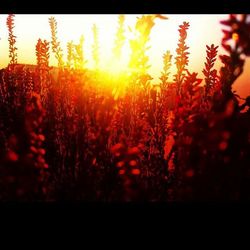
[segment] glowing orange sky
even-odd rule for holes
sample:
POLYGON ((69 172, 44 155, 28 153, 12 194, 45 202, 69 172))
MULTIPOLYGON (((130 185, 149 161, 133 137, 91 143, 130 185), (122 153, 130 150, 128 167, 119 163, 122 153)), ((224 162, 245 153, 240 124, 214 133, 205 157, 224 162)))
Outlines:
MULTIPOLYGON (((190 26, 188 33, 187 43, 190 48, 190 59, 189 70, 199 72, 199 76, 204 77, 201 73, 206 56, 206 44, 212 44, 219 45, 222 37, 221 26, 218 21, 225 19, 228 15, 167 15, 170 20, 157 20, 155 25, 151 33, 150 47, 149 54, 151 67, 148 72, 154 77, 156 82, 162 68, 162 54, 169 49, 174 56, 178 40, 178 26, 184 21, 190 22, 190 26)), ((91 67, 93 63, 91 57, 91 47, 93 40, 91 28, 94 23, 98 26, 99 32, 101 65, 104 66, 110 57, 117 25, 117 21, 118 15, 54 15, 58 23, 58 36, 64 51, 64 55, 66 60, 66 46, 67 42, 72 40, 77 42, 81 35, 83 34, 85 38, 84 50, 86 59, 88 60, 88 66, 91 67)), ((36 64, 35 47, 38 38, 45 39, 50 41, 50 28, 48 22, 48 18, 53 15, 15 15, 15 27, 14 31, 17 37, 18 57, 18 63, 36 64)), ((0 68, 5 67, 8 62, 8 33, 6 25, 6 19, 7 15, 0 15, 0 56, 0 68)), ((250 74, 249 68, 250 64, 249 60, 247 60, 244 73, 235 84, 236 91, 242 96, 250 95, 250 85, 248 81, 250 74)), ((141 15, 126 15, 125 23, 127 31, 129 25, 132 29, 136 21, 136 17, 141 15)), ((128 42, 125 46, 124 56, 127 61, 129 57, 128 42)), ((56 65, 56 61, 51 52, 51 65, 56 65)), ((176 73, 174 65, 172 68, 172 74, 176 73)), ((225 52, 220 48, 219 53, 221 54, 225 52)), ((216 67, 221 66, 218 60, 216 67)), ((129 40, 129 33, 127 33, 128 37, 129 40)))

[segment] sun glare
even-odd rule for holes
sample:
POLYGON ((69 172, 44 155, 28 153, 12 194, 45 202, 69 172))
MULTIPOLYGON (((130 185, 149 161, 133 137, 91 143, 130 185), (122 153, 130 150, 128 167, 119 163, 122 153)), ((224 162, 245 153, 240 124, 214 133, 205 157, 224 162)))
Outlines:
MULTIPOLYGON (((49 16, 54 16, 58 24, 58 39, 61 43, 63 51, 63 57, 66 61, 67 42, 72 41, 77 44, 82 34, 85 38, 83 48, 88 68, 94 68, 95 64, 92 57, 92 47, 94 40, 92 27, 95 23, 98 33, 98 38, 100 66, 104 70, 112 68, 116 74, 127 65, 131 52, 129 41, 136 38, 135 27, 137 19, 142 15, 137 15, 125 15, 123 22, 123 27, 124 33, 120 38, 124 37, 122 44, 122 49, 121 56, 118 64, 112 57, 114 53, 115 41, 119 27, 119 15, 16 15, 15 32, 17 36, 17 41, 19 57, 19 61, 30 64, 35 64, 36 60, 34 53, 36 43, 39 38, 50 41, 51 37, 48 21, 49 16)), ((191 29, 187 39, 190 50, 195 51, 195 55, 190 59, 190 63, 193 68, 197 68, 197 57, 203 55, 205 60, 204 50, 206 43, 216 43, 221 36, 220 27, 215 26, 223 16, 209 15, 205 15, 201 16, 197 15, 168 15, 169 19, 165 20, 156 19, 155 24, 151 31, 149 44, 150 48, 147 52, 149 57, 150 71, 155 76, 159 73, 162 66, 162 55, 166 50, 170 50, 175 55, 176 43, 178 40, 178 26, 184 21, 190 22, 191 29), (195 44, 199 38, 199 47, 195 44)), ((8 59, 8 39, 7 41, 8 33, 6 28, 1 35, 0 48, 4 53, 0 62, 1 66, 6 66, 8 59)), ((5 26, 7 15, 1 15, 0 20, 1 28, 5 26)), ((52 54, 50 61, 51 65, 57 65, 57 61, 52 54)))
MULTIPOLYGON (((15 16, 15 33, 17 37, 18 57, 20 63, 36 64, 35 46, 39 38, 51 41, 51 35, 48 21, 49 17, 54 16, 57 21, 57 33, 63 53, 63 59, 67 62, 67 45, 71 40, 74 44, 78 44, 82 34, 85 40, 82 47, 84 54, 85 66, 92 70, 96 67, 93 58, 93 45, 94 41, 93 28, 95 24, 98 33, 97 42, 98 46, 99 62, 98 69, 108 72, 114 79, 122 72, 140 70, 136 68, 129 67, 129 61, 132 54, 130 41, 135 40, 140 34, 135 30, 137 19, 143 15, 124 15, 122 18, 118 15, 20 15, 15 16)), ((189 62, 189 66, 192 71, 199 72, 199 77, 203 77, 201 73, 203 65, 200 60, 205 61, 206 56, 205 49, 207 44, 212 44, 219 45, 219 54, 225 53, 218 43, 222 37, 221 27, 218 23, 227 16, 225 15, 165 15, 169 18, 167 20, 155 19, 155 25, 151 28, 150 38, 147 44, 149 48, 145 53, 148 57, 148 73, 153 77, 152 83, 158 83, 163 64, 162 56, 168 49, 175 59, 176 53, 176 45, 178 41, 178 27, 183 21, 190 22, 190 29, 187 38, 187 44, 190 53, 189 62)), ((8 63, 8 33, 7 28, 1 30, 0 48, 2 52, 0 63, 0 67, 5 67, 8 63)), ((57 61, 53 53, 50 53, 50 66, 57 66, 57 61)), ((0 15, 0 26, 5 28, 7 15, 0 15)), ((170 81, 177 70, 172 63, 170 81)), ((221 65, 218 59, 215 65, 218 69, 221 65)), ((238 37, 234 36, 235 40, 238 37)), ((246 73, 249 73, 247 69, 246 73)))

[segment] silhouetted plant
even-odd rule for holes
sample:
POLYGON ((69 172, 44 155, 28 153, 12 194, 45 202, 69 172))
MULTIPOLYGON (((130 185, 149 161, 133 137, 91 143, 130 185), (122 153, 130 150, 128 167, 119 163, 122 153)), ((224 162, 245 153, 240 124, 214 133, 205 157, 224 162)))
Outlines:
POLYGON ((163 56, 163 65, 164 63, 163 71, 161 73, 161 78, 160 76, 161 83, 160 88, 161 86, 161 91, 166 91, 168 83, 167 82, 169 77, 170 71, 169 71, 171 66, 172 54, 171 56, 170 51, 167 51, 163 56))
POLYGON ((215 47, 213 43, 210 47, 208 46, 206 46, 207 50, 207 55, 205 65, 205 69, 202 71, 205 77, 205 98, 211 97, 211 90, 213 90, 215 88, 217 76, 217 70, 215 69, 213 69, 216 59, 218 46, 215 47))
POLYGON ((229 27, 229 30, 222 30, 224 34, 222 41, 222 45, 229 55, 221 55, 220 58, 225 67, 221 68, 220 72, 221 86, 222 84, 223 99, 224 103, 233 98, 235 101, 235 105, 238 106, 237 101, 236 101, 232 92, 232 86, 236 79, 240 76, 243 71, 243 67, 246 60, 241 56, 244 55, 249 56, 249 45, 250 41, 249 34, 249 29, 250 25, 248 21, 246 15, 230 15, 228 20, 221 21, 222 24, 229 27), (228 42, 234 42, 231 46, 228 42))
POLYGON ((18 64, 17 63, 17 55, 16 50, 17 52, 16 41, 16 36, 14 34, 14 19, 15 15, 13 14, 9 14, 7 18, 6 24, 7 24, 9 35, 8 39, 9 43, 9 51, 10 65, 18 64))
POLYGON ((187 22, 183 22, 183 24, 179 26, 179 33, 180 37, 179 39, 178 48, 176 49, 177 55, 175 58, 176 62, 175 62, 177 69, 177 73, 174 80, 176 82, 177 86, 177 92, 179 95, 180 88, 185 76, 185 74, 186 68, 189 62, 188 56, 189 52, 187 51, 189 47, 186 45, 187 31, 189 27, 189 23, 187 22))
POLYGON ((47 40, 41 41, 43 40, 39 39, 36 46, 37 66, 39 78, 38 81, 39 86, 36 86, 36 91, 41 94, 41 98, 43 103, 45 104, 47 101, 49 88, 51 88, 50 84, 49 73, 50 68, 49 67, 49 42, 45 41, 47 40))
POLYGON ((64 66, 63 55, 62 51, 63 51, 61 47, 60 46, 60 42, 58 41, 57 34, 57 22, 55 18, 50 16, 49 21, 51 32, 51 38, 52 50, 54 54, 55 52, 55 56, 58 61, 58 67, 61 68, 64 66))

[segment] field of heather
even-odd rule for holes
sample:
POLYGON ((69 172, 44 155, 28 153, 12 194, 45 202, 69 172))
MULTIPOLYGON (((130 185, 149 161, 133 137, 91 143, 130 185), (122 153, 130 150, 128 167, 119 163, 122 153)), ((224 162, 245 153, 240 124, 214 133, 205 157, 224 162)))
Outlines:
POLYGON ((81 37, 77 43, 72 41, 67 43, 67 51, 63 50, 58 35, 58 24, 55 17, 49 17, 48 24, 51 34, 50 40, 39 39, 34 46, 36 53, 36 65, 30 65, 18 60, 18 49, 15 31, 15 15, 11 14, 5 19, 8 32, 9 58, 8 66, 0 69, 0 201, 100 201, 104 202, 121 201, 162 201, 166 202, 181 201, 227 201, 250 200, 250 93, 245 93, 243 98, 233 90, 235 82, 244 72, 247 58, 250 54, 250 15, 228 15, 221 23, 223 38, 216 44, 206 44, 206 59, 199 62, 203 67, 202 72, 193 72, 189 67, 190 49, 186 39, 192 27, 185 20, 176 27, 179 37, 174 56, 172 51, 166 49, 162 57, 163 68, 159 69, 161 75, 156 81, 149 72, 150 65, 148 53, 151 32, 157 20, 168 20, 167 15, 139 15, 132 31, 136 35, 126 38, 125 25, 126 15, 119 15, 113 46, 111 70, 105 71, 100 65, 100 50, 98 27, 94 24, 92 28, 93 40, 90 53, 93 60, 93 67, 88 67, 83 46, 88 37, 81 37), (131 53, 126 66, 120 64, 122 49, 127 39, 131 53), (50 56, 56 57, 57 66, 50 66, 50 56), (218 54, 218 45, 224 49, 225 54, 218 54), (220 68, 214 66, 219 60, 220 68))

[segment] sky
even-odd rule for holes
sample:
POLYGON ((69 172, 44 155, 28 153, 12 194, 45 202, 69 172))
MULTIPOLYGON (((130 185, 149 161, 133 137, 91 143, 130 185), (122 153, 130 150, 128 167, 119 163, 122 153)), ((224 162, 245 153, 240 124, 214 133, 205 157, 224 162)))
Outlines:
MULTIPOLYGON (((110 57, 117 26, 118 15, 91 15, 87 14, 81 15, 22 15, 19 14, 15 16, 15 25, 14 32, 17 37, 18 59, 19 63, 36 64, 35 46, 39 38, 50 41, 50 29, 48 19, 51 16, 56 18, 58 25, 58 37, 64 52, 64 58, 66 61, 67 51, 67 42, 71 41, 78 42, 81 35, 85 37, 84 48, 85 57, 88 61, 88 66, 92 68, 91 48, 93 41, 92 26, 96 23, 99 33, 101 66, 105 67, 110 57)), ((190 27, 188 31, 187 44, 189 47, 190 57, 189 70, 199 72, 199 76, 203 78, 202 71, 206 57, 206 46, 211 44, 220 45, 222 35, 220 21, 226 19, 227 15, 165 15, 170 19, 166 20, 157 19, 151 33, 149 45, 150 49, 148 52, 150 66, 149 73, 154 77, 154 81, 157 82, 163 65, 162 60, 162 55, 169 49, 174 57, 176 54, 175 50, 177 45, 179 33, 177 27, 185 21, 190 23, 190 27)), ((8 31, 6 25, 6 21, 7 15, 0 15, 0 68, 5 67, 8 63, 8 31)), ((250 70, 247 70, 250 64, 248 59, 245 66, 245 71, 233 86, 241 96, 250 95, 250 85, 247 81, 250 77, 250 70)), ((141 15, 125 15, 125 26, 127 34, 127 39, 131 38, 129 31, 129 27, 133 28, 136 21, 136 17, 142 16, 141 15)), ((124 60, 128 60, 130 51, 128 41, 123 49, 123 56, 124 60)), ((50 66, 58 64, 51 52, 50 66)), ((218 59, 215 67, 219 68, 221 64, 218 59)), ((171 73, 175 74, 176 70, 174 66, 171 69, 171 73)), ((222 48, 219 48, 219 54, 225 53, 222 48)))

